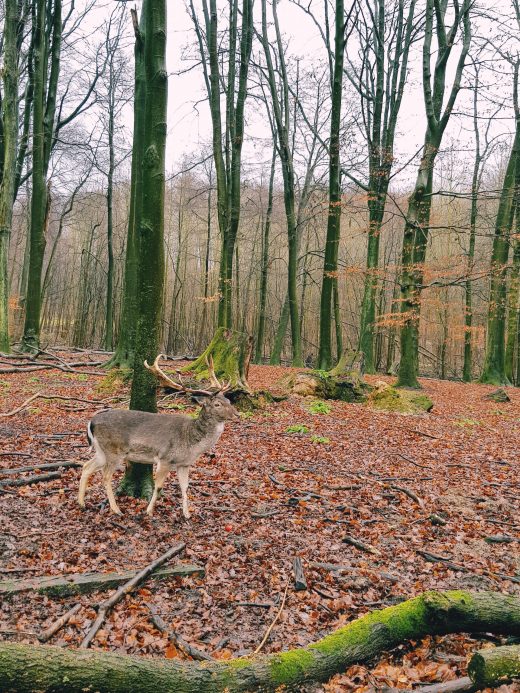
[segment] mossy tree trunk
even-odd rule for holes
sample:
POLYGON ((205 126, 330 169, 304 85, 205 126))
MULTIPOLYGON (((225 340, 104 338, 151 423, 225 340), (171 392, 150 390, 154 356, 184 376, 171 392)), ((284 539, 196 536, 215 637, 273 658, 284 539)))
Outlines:
POLYGON ((5 7, 3 38, 3 59, 2 74, 3 88, 1 112, 0 183, 0 351, 6 353, 10 350, 8 313, 9 286, 8 267, 8 253, 14 201, 17 154, 18 126, 18 67, 19 45, 17 39, 19 28, 19 3, 15 0, 6 0, 5 7))
POLYGON ((518 102, 518 87, 519 67, 516 63, 514 79, 514 96, 516 123, 516 132, 503 183, 496 220, 491 261, 491 275, 486 348, 484 366, 480 382, 497 385, 504 385, 509 383, 505 370, 505 350, 507 307, 507 286, 508 262, 510 246, 510 236, 514 215, 514 205, 516 177, 516 169, 520 164, 520 108, 518 102))
POLYGON ((232 390, 250 391, 247 379, 252 352, 252 340, 247 334, 225 328, 218 328, 214 337, 206 349, 197 360, 181 369, 181 372, 193 372, 198 380, 209 380, 208 361, 212 357, 215 374, 220 381, 230 383, 232 390))
POLYGON ((134 657, 87 650, 73 651, 55 647, 0 643, 0 689, 6 693, 28 693, 36 690, 57 691, 61 693, 79 693, 87 689, 105 693, 125 693, 138 690, 142 693, 197 693, 201 691, 208 693, 262 690, 272 691, 285 687, 290 690, 299 690, 308 682, 325 681, 354 664, 368 661, 410 639, 416 640, 426 636, 462 632, 474 633, 489 632, 505 635, 520 635, 520 598, 497 593, 429 592, 395 606, 370 613, 342 627, 318 641, 305 647, 276 654, 210 662, 185 662, 134 657))
MULTIPOLYGON (((516 240, 514 245, 513 262, 508 293, 508 303, 507 334, 505 358, 505 375, 509 382, 518 384, 520 374, 515 373, 516 362, 515 355, 515 351, 519 349, 517 328, 519 319, 520 281, 520 240, 516 240)), ((520 210, 516 207, 517 232, 520 232, 520 210)))
MULTIPOLYGON (((131 394, 130 408, 150 412, 157 412, 155 377, 144 366, 144 361, 153 362, 158 352, 160 339, 164 277, 164 212, 165 152, 167 125, 166 17, 166 0, 145 0, 142 7, 144 30, 144 70, 146 89, 144 104, 144 149, 142 181, 140 193, 142 197, 140 215, 136 218, 137 242, 139 262, 137 276, 137 320, 134 367, 131 394)), ((150 498, 153 486, 151 465, 129 464, 118 492, 137 497, 150 498)))
POLYGON ((468 666, 468 673, 472 681, 478 686, 479 690, 488 687, 496 687, 520 679, 520 645, 511 645, 481 650, 473 655, 468 666))

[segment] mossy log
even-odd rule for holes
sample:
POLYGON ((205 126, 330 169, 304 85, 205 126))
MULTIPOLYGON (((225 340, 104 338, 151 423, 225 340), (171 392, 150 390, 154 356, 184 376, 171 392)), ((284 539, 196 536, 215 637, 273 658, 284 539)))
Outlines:
POLYGON ((468 673, 471 679, 478 688, 492 687, 496 687, 520 678, 520 645, 512 645, 480 650, 473 655, 468 666, 468 673))
POLYGON ((252 352, 253 341, 251 337, 244 333, 224 328, 218 328, 212 340, 204 352, 193 362, 184 367, 179 372, 192 372, 198 381, 209 380, 208 362, 212 357, 215 374, 219 380, 230 383, 232 391, 237 390, 250 393, 250 389, 247 379, 252 352))
POLYGON ((306 647, 275 654, 210 662, 193 662, 149 659, 94 651, 73 651, 55 647, 0 643, 0 690, 6 693, 27 693, 36 691, 76 693, 87 690, 103 693, 127 693, 134 690, 143 693, 186 693, 236 691, 272 691, 284 685, 287 690, 300 690, 304 682, 324 681, 355 663, 367 661, 407 640, 421 638, 429 634, 492 632, 499 634, 520 635, 520 598, 499 593, 473 593, 462 591, 428 592, 400 604, 365 615, 306 647))

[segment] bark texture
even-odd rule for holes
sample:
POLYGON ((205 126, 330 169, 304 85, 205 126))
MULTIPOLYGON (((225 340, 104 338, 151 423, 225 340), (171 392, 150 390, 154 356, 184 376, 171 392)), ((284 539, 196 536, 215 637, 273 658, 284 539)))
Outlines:
POLYGON ((0 689, 6 693, 27 693, 35 691, 78 693, 85 690, 94 690, 100 693, 126 693, 137 690, 141 693, 186 693, 234 691, 273 691, 282 686, 298 691, 305 682, 324 681, 353 664, 369 660, 406 640, 419 638, 429 634, 489 632, 516 635, 520 634, 520 598, 496 593, 473 593, 461 591, 443 592, 429 592, 395 606, 370 613, 337 630, 320 640, 306 647, 266 656, 246 657, 228 661, 196 663, 146 659, 99 652, 67 651, 62 648, 0 643, 0 689))
POLYGON ((520 645, 514 645, 482 650, 474 654, 471 659, 468 668, 468 672, 472 680, 479 688, 494 687, 504 684, 516 679, 520 679, 520 645))

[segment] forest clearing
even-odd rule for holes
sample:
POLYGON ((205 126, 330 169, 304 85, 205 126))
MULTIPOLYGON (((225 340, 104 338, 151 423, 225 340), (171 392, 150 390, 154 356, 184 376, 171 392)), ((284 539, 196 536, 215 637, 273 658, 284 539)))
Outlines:
MULTIPOLYGON (((152 519, 145 515, 146 500, 119 498, 123 516, 110 515, 99 475, 91 482, 84 512, 76 504, 80 468, 59 468, 54 478, 28 484, 35 475, 49 473, 46 464, 87 460, 86 422, 105 402, 120 408, 128 398, 128 387, 88 365, 97 355, 55 353, 66 362, 82 363, 79 374, 53 370, 2 375, 0 397, 2 443, 0 480, 1 546, 2 550, 0 632, 3 641, 36 644, 44 631, 77 603, 81 606, 47 644, 78 648, 96 616, 93 606, 107 597, 106 590, 60 596, 59 589, 40 594, 34 589, 8 593, 20 581, 94 573, 119 573, 144 567, 179 542, 186 548, 167 565, 186 567, 191 574, 147 580, 112 608, 92 644, 93 649, 163 659, 192 659, 153 623, 157 612, 169 629, 195 649, 220 662, 253 653, 273 620, 286 593, 283 608, 263 648, 264 654, 304 646, 363 614, 404 601, 428 590, 491 591, 520 596, 520 505, 517 440, 520 423, 519 390, 509 389, 510 402, 500 403, 485 399, 493 387, 424 379, 421 386, 436 403, 430 414, 410 415, 377 411, 365 404, 352 404, 295 397, 275 402, 228 426, 213 454, 204 456, 194 468, 188 494, 193 518, 183 520, 177 481, 170 477, 152 519), (39 392, 78 400, 35 399, 12 417, 3 415, 39 392), (294 558, 301 558, 305 585, 295 585, 294 558), (345 535, 360 543, 362 549, 345 542, 345 535), (16 478, 28 485, 9 486, 16 478)), ((304 690, 416 690, 418 685, 465 677, 468 655, 491 642, 488 636, 451 635, 444 637, 424 637, 347 669, 324 686, 304 690)), ((249 378, 252 388, 279 390, 280 379, 292 369, 252 365, 249 378)), ((174 395, 159 401, 160 411, 170 413, 190 404, 174 395)), ((512 684, 499 690, 517 690, 512 684)))

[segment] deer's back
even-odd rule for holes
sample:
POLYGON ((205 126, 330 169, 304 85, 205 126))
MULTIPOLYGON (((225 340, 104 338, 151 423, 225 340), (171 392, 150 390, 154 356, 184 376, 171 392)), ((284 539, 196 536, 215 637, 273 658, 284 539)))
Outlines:
POLYGON ((91 421, 89 429, 94 438, 105 452, 116 454, 133 454, 144 457, 134 461, 154 461, 156 457, 170 457, 170 450, 176 450, 182 456, 189 447, 189 430, 193 420, 189 417, 182 415, 162 415, 130 410, 111 410, 97 413, 91 421))

